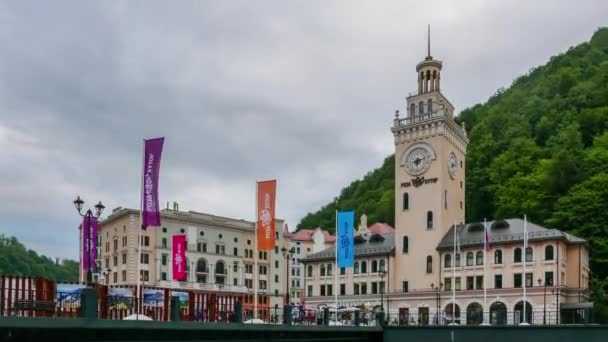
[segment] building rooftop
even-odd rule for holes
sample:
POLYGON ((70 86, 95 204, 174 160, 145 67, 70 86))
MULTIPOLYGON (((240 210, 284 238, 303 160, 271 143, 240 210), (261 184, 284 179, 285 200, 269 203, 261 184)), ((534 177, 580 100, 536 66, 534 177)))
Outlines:
POLYGON ((324 234, 325 243, 332 243, 336 240, 335 236, 331 234, 327 231, 319 227, 312 229, 302 229, 294 233, 292 233, 291 238, 292 241, 313 241, 313 236, 316 231, 320 231, 324 234))
MULTIPOLYGON (((367 239, 360 235, 355 237, 355 257, 393 254, 395 246, 394 234, 373 234, 367 239)), ((324 250, 306 257, 301 260, 304 262, 327 260, 333 260, 335 257, 335 245, 324 250)))
MULTIPOLYGON (((490 244, 498 244, 523 242, 523 232, 524 220, 519 218, 513 218, 504 220, 488 221, 489 235, 490 244)), ((528 221, 527 223, 528 241, 555 239, 561 239, 571 244, 586 244, 587 241, 568 233, 556 229, 544 227, 528 221)), ((483 222, 478 222, 455 226, 457 231, 461 247, 465 247, 482 246, 484 242, 484 227, 483 222)), ((451 227, 442 239, 437 248, 439 250, 453 248, 454 242, 454 227, 451 227)))

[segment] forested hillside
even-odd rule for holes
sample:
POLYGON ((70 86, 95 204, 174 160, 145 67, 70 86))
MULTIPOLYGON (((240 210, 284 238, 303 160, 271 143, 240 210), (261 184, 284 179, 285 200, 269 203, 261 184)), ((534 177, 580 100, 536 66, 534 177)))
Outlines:
MULTIPOLYGON (((568 231, 589 241, 592 248, 591 266, 594 278, 594 291, 596 298, 601 298, 608 285, 608 155, 608 27, 595 32, 590 41, 571 48, 565 53, 552 57, 546 65, 531 69, 527 74, 519 77, 507 89, 500 89, 487 102, 462 111, 457 119, 466 123, 470 140, 467 153, 466 196, 467 222, 490 219, 527 216, 531 221, 568 231)), ((393 212, 394 157, 387 158, 382 166, 344 189, 338 197, 315 213, 310 213, 303 218, 297 228, 321 226, 333 231, 335 209, 353 208, 359 213, 368 213, 370 222, 394 222, 393 212)))
POLYGON ((78 262, 71 260, 63 260, 59 263, 52 259, 42 255, 38 255, 35 251, 29 250, 14 237, 9 238, 0 234, 0 274, 42 277, 53 280, 60 281, 78 281, 78 262))

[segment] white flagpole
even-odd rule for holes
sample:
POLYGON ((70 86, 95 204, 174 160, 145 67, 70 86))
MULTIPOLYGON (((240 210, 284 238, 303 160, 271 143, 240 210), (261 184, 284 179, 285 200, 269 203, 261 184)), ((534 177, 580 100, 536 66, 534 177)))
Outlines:
POLYGON ((335 320, 337 323, 338 319, 338 265, 338 212, 336 209, 336 219, 335 228, 336 226, 335 233, 336 237, 335 246, 335 260, 334 281, 334 291, 335 311, 336 309, 335 316, 335 320))
POLYGON ((141 239, 143 222, 144 204, 143 198, 144 184, 144 175, 143 166, 145 162, 145 144, 146 140, 143 138, 142 151, 141 178, 140 201, 140 206, 139 225, 137 229, 137 263, 136 286, 136 319, 138 319, 140 314, 139 310, 140 306, 141 297, 141 239))
POLYGON ((484 243, 484 276, 483 280, 484 280, 483 286, 484 290, 484 313, 483 317, 484 317, 482 325, 489 325, 488 318, 489 311, 487 305, 487 257, 489 246, 489 236, 486 241, 487 231, 487 221, 484 217, 484 237, 483 235, 484 243))
POLYGON ((522 325, 530 325, 527 321, 526 312, 526 306, 527 301, 526 294, 526 260, 527 238, 527 217, 528 216, 524 215, 524 228, 523 226, 524 234, 524 240, 523 245, 524 243, 523 258, 523 306, 523 314, 522 325))
POLYGON ((456 292, 455 280, 456 270, 456 243, 457 239, 456 237, 457 231, 457 227, 455 223, 454 226, 454 233, 453 237, 454 245, 454 255, 452 267, 453 268, 452 281, 452 325, 456 324, 455 321, 455 314, 456 310, 455 306, 456 292))
POLYGON ((258 192, 259 182, 256 181, 255 202, 256 202, 255 207, 255 213, 254 218, 255 222, 254 227, 254 268, 253 272, 254 302, 254 310, 253 319, 257 318, 258 314, 257 310, 258 304, 258 277, 256 277, 258 270, 258 252, 259 254, 258 246, 257 229, 258 229, 257 225, 258 221, 258 192))

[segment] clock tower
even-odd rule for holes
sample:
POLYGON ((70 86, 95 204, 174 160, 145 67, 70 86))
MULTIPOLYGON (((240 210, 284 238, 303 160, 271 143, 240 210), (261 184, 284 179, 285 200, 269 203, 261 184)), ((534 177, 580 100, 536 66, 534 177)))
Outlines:
POLYGON ((440 241, 454 223, 464 223, 465 209, 465 157, 468 141, 465 130, 454 121, 454 107, 441 91, 441 80, 442 62, 433 58, 430 54, 430 32, 427 57, 416 66, 418 90, 407 97, 407 105, 404 117, 399 117, 399 111, 396 112, 391 131, 394 135, 395 151, 395 214, 396 266, 398 270, 395 281, 396 288, 405 291, 429 289, 443 282, 440 273, 441 263, 436 249, 440 241))

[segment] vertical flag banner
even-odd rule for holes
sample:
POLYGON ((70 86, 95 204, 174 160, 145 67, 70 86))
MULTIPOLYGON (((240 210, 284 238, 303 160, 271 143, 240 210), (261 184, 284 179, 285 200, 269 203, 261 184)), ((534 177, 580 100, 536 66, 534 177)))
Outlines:
POLYGON ((186 235, 174 235, 172 238, 172 268, 173 280, 181 281, 186 280, 186 259, 185 255, 186 247, 186 235))
POLYGON ((82 266, 83 270, 88 270, 90 265, 90 240, 91 220, 91 216, 85 215, 83 219, 82 228, 82 266))
POLYGON ((344 211, 338 212, 337 219, 337 235, 336 245, 338 249, 337 252, 338 267, 352 267, 354 263, 354 211, 344 211))
POLYGON ((163 149, 164 137, 147 140, 145 140, 144 153, 142 188, 142 224, 144 227, 155 226, 160 226, 160 213, 158 193, 159 174, 162 150, 163 149))
POLYGON ((276 180, 271 180, 269 181, 258 182, 257 193, 257 234, 258 250, 270 250, 275 248, 275 211, 276 189, 276 180))
POLYGON ((97 265, 96 266, 97 242, 97 233, 98 225, 97 218, 91 216, 90 220, 89 237, 89 251, 90 258, 89 262, 90 264, 90 268, 95 269, 97 265))

